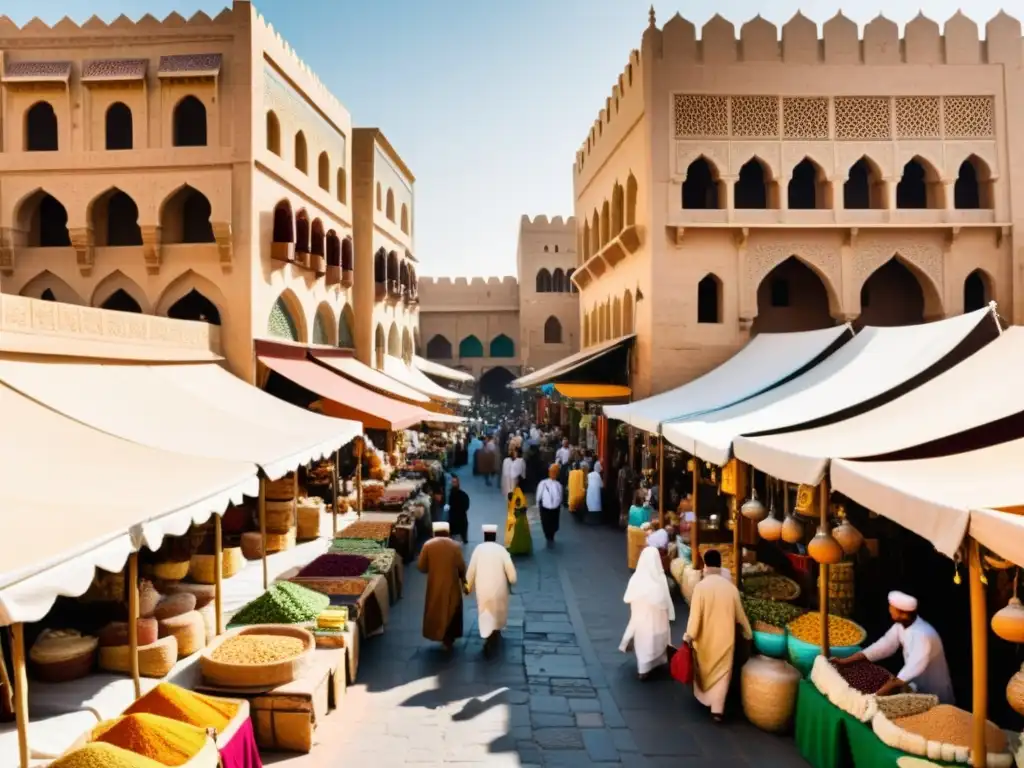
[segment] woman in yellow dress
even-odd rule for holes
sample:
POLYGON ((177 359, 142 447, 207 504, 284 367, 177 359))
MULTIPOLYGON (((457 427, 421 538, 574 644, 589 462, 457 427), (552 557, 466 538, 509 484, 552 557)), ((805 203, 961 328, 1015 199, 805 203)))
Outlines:
POLYGON ((527 516, 527 503, 526 496, 519 487, 509 494, 508 511, 506 522, 505 547, 511 555, 527 555, 532 553, 532 539, 527 516))
POLYGON ((577 461, 573 466, 573 469, 569 472, 568 481, 568 508, 571 513, 575 513, 582 510, 586 495, 586 474, 577 461))

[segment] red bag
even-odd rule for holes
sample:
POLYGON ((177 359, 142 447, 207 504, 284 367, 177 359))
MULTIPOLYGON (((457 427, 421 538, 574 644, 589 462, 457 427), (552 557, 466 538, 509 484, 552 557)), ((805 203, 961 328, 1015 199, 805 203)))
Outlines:
POLYGON ((683 642, 673 656, 670 665, 670 671, 673 678, 677 681, 685 685, 689 685, 693 683, 694 675, 694 665, 693 652, 689 643, 683 642))

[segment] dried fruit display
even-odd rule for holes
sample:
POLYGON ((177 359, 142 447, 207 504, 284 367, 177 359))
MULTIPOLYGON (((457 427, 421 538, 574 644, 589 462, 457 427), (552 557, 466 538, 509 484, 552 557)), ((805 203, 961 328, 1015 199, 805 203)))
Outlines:
POLYGON ((371 565, 371 559, 362 555, 352 554, 327 553, 316 558, 301 570, 297 576, 302 577, 352 577, 361 576, 368 571, 371 565))
POLYGON ((892 679, 892 675, 884 668, 865 660, 848 665, 838 665, 832 660, 833 665, 848 684, 859 692, 867 694, 874 694, 884 685, 892 679))
POLYGON ((357 596, 362 595, 365 591, 369 583, 368 580, 361 578, 350 578, 342 580, 334 589, 335 594, 357 596))
POLYGON ((347 539, 367 539, 384 542, 390 538, 393 526, 390 522, 357 521, 339 532, 338 538, 347 539))
POLYGON ((743 593, 751 597, 764 600, 787 601, 794 600, 800 596, 800 587, 796 582, 784 576, 773 574, 763 574, 759 575, 745 576, 742 582, 743 593))
MULTIPOLYGON (((831 647, 846 647, 860 645, 866 636, 865 630, 855 623, 847 619, 829 614, 829 643, 831 647)), ((788 631, 794 637, 809 644, 816 645, 821 645, 821 617, 818 612, 805 614, 788 625, 788 631)))
POLYGON ((276 635, 242 634, 227 639, 211 652, 211 657, 214 661, 231 664, 249 664, 254 665, 274 663, 297 657, 305 651, 305 644, 298 638, 276 635))

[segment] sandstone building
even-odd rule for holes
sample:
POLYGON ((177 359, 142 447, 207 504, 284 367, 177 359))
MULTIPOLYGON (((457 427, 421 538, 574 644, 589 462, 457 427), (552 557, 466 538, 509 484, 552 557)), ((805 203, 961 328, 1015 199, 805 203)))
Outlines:
POLYGON ((420 324, 425 346, 423 353, 428 359, 472 373, 479 380, 482 393, 500 394, 509 381, 529 369, 541 368, 578 350, 580 346, 578 295, 571 279, 578 261, 575 219, 522 216, 520 223, 517 252, 517 278, 423 278, 420 284, 420 324))
POLYGON ((413 175, 377 129, 353 130, 350 114, 246 0, 236 0, 213 19, 200 11, 187 20, 175 13, 160 21, 147 14, 136 22, 122 16, 108 23, 94 17, 80 25, 66 18, 50 27, 36 18, 21 28, 0 16, 2 122, 0 169, 0 291, 75 304, 212 322, 222 326, 223 352, 233 372, 248 380, 256 378, 252 340, 263 336, 355 347, 359 358, 370 363, 385 349, 410 359, 416 332, 413 175))
POLYGON ((819 328, 843 321, 886 326, 947 317, 996 299, 1006 321, 1024 319, 1024 289, 1019 278, 1024 248, 1014 229, 1024 223, 1024 140, 1016 128, 1024 119, 1021 25, 1003 13, 986 23, 983 40, 975 23, 959 13, 940 26, 922 15, 907 24, 902 39, 894 23, 878 16, 859 38, 857 25, 839 14, 821 27, 799 14, 779 29, 759 16, 736 29, 717 15, 700 30, 677 15, 659 29, 652 9, 649 25, 578 153, 573 167, 578 264, 572 279, 579 288, 583 347, 637 332, 631 368, 634 400, 677 386, 721 363, 757 332, 819 328))

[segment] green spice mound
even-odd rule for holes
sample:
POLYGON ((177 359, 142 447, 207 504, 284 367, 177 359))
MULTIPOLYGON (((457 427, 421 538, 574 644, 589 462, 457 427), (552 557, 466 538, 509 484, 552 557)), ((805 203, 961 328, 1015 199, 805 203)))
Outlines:
POLYGON ((382 543, 371 539, 352 539, 336 538, 329 550, 331 553, 354 554, 358 554, 372 557, 373 555, 384 551, 384 547, 382 543))
POLYGON ((313 621, 331 603, 328 596, 290 582, 278 582, 272 586, 262 595, 249 603, 231 618, 231 623, 238 625, 273 624, 293 624, 313 621))
POLYGON ((741 599, 745 613, 751 623, 760 622, 778 627, 784 627, 804 613, 803 609, 785 602, 779 602, 748 597, 744 595, 741 599))

